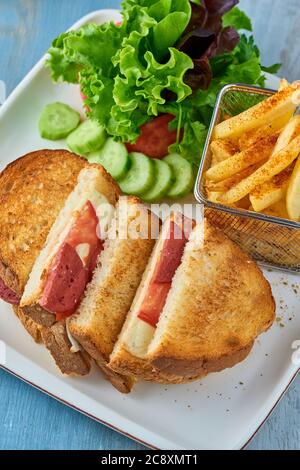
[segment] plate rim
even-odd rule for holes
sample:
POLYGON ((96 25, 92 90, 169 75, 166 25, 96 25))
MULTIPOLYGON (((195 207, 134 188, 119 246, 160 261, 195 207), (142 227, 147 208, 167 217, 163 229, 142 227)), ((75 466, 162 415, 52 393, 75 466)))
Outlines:
POLYGON ((67 407, 70 408, 79 413, 118 433, 143 445, 147 447, 152 450, 159 450, 159 448, 145 441, 138 437, 133 435, 126 431, 121 429, 114 425, 88 412, 66 400, 50 392, 41 386, 34 383, 17 373, 7 367, 0 364, 0 369, 1 369, 35 389, 55 400, 67 407))
MULTIPOLYGON (((92 419, 125 436, 151 449, 155 449, 168 448, 161 446, 157 446, 130 432, 124 428, 120 428, 111 422, 94 415, 77 405, 61 397, 50 391, 13 369, 0 364, 0 368, 52 398, 92 419)), ((27 86, 32 80, 43 68, 48 55, 47 52, 33 67, 10 94, 0 108, 0 121, 6 112, 27 86)), ((250 424, 248 431, 249 435, 231 449, 240 450, 245 449, 249 444, 273 412, 300 372, 300 366, 289 379, 288 383, 280 393, 269 410, 257 424, 255 431, 251 431, 250 424)), ((98 9, 84 16, 75 23, 70 29, 76 29, 88 22, 93 20, 101 15, 111 16, 114 17, 119 15, 120 11, 116 9, 98 9)), ((175 445, 174 449, 181 449, 183 448, 161 436, 130 419, 123 417, 131 426, 142 428, 145 434, 153 434, 154 440, 170 444, 175 445)), ((32 360, 25 358, 38 369, 41 367, 32 360)), ((111 408, 103 404, 109 413, 114 412, 111 408)), ((291 375, 291 371, 287 368, 284 373, 291 375)), ((52 373, 45 370, 46 374, 53 378, 52 373)), ((16 350, 12 350, 18 355, 20 355, 16 350)))
MULTIPOLYGON (((147 447, 151 450, 162 450, 161 448, 149 443, 141 438, 123 429, 119 428, 115 425, 88 412, 76 405, 58 396, 33 382, 9 368, 0 364, 0 369, 1 369, 25 383, 62 404, 89 418, 130 439, 147 447)), ((252 441, 275 410, 280 402, 283 398, 288 390, 296 379, 300 371, 300 367, 295 373, 277 400, 268 413, 255 430, 250 436, 245 443, 238 447, 231 449, 234 450, 245 450, 252 441)))

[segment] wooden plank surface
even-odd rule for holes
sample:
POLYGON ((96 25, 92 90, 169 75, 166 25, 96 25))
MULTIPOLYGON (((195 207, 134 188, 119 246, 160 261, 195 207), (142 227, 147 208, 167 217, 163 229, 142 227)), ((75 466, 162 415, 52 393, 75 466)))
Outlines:
MULTIPOLYGON (((140 445, 100 425, 46 396, 0 370, 0 449, 143 449, 140 445)), ((8 93, 15 87, 47 49, 53 37, 67 28, 78 19, 91 11, 102 8, 117 8, 120 2, 116 0, 30 0, 0 0, 0 80, 5 80, 8 93)), ((252 16, 256 40, 262 52, 262 59, 265 66, 278 61, 283 63, 281 74, 291 80, 300 78, 299 45, 298 41, 300 18, 299 0, 241 0, 241 6, 252 16)), ((300 449, 300 377, 298 377, 275 411, 256 436, 248 448, 253 449, 300 449)))
POLYGON ((268 65, 279 62, 282 63, 282 68, 279 74, 291 81, 300 79, 300 68, 299 53, 300 49, 299 45, 300 5, 299 0, 240 0, 240 5, 249 15, 252 19, 255 39, 261 51, 263 64, 268 65))

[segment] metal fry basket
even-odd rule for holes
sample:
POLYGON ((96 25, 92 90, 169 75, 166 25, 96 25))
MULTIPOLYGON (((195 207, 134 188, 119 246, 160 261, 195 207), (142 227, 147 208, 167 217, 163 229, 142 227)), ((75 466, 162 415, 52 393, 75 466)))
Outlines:
POLYGON ((204 213, 207 219, 225 233, 261 264, 273 268, 300 273, 300 223, 251 211, 231 207, 208 201, 205 186, 205 172, 210 168, 212 155, 210 149, 213 130, 216 125, 223 120, 224 114, 236 115, 274 94, 273 90, 238 84, 232 84, 224 87, 219 94, 206 142, 195 188, 195 196, 197 201, 205 205, 204 213))

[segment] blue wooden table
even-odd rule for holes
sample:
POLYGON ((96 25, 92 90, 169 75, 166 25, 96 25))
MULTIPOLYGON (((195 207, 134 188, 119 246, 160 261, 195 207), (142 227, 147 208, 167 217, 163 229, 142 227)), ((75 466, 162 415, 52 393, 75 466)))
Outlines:
MULTIPOLYGON (((0 370, 0 449, 144 449, 140 445, 73 411, 0 370)), ((82 16, 94 10, 104 8, 117 8, 121 2, 113 0, 0 0, 0 79, 6 82, 8 94, 15 87, 46 50, 52 38, 67 28, 82 16)), ((300 78, 299 44, 296 40, 299 36, 300 14, 298 10, 300 0, 262 0, 254 2, 250 0, 241 0, 241 6, 250 13, 253 19, 256 38, 261 50, 264 63, 269 64, 273 62, 282 61, 284 65, 281 73, 291 80, 300 78)), ((298 377, 273 414, 261 429, 248 448, 253 449, 300 449, 300 377, 298 377)))

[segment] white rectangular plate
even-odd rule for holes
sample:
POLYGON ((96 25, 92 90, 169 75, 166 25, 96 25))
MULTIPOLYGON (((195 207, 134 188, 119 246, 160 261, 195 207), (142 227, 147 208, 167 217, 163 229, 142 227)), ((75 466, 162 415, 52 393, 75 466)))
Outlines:
MULTIPOLYGON (((95 371, 87 378, 79 379, 65 378, 60 375, 48 353, 43 347, 34 344, 5 303, 0 302, 0 339, 8 345, 5 369, 68 405, 109 426, 149 446, 164 449, 239 449, 243 447, 264 421, 297 373, 298 368, 292 361, 292 343, 300 338, 300 299, 299 276, 276 272, 265 272, 271 283, 278 307, 277 316, 281 318, 268 333, 260 337, 248 359, 234 368, 218 374, 213 374, 201 382, 178 386, 163 386, 140 383, 129 396, 121 395, 95 371)), ((1 168, 18 157, 28 152, 43 148, 65 148, 65 142, 48 142, 40 138, 37 127, 38 119, 44 105, 57 100, 65 102, 83 112, 78 87, 63 84, 53 85, 48 70, 44 70, 44 57, 12 94, 0 110, 0 130, 1 168)), ((116 10, 102 10, 89 15, 76 24, 74 29, 90 21, 100 23, 121 18, 116 10)), ((269 87, 277 87, 278 81, 274 78, 267 83, 269 87)))

